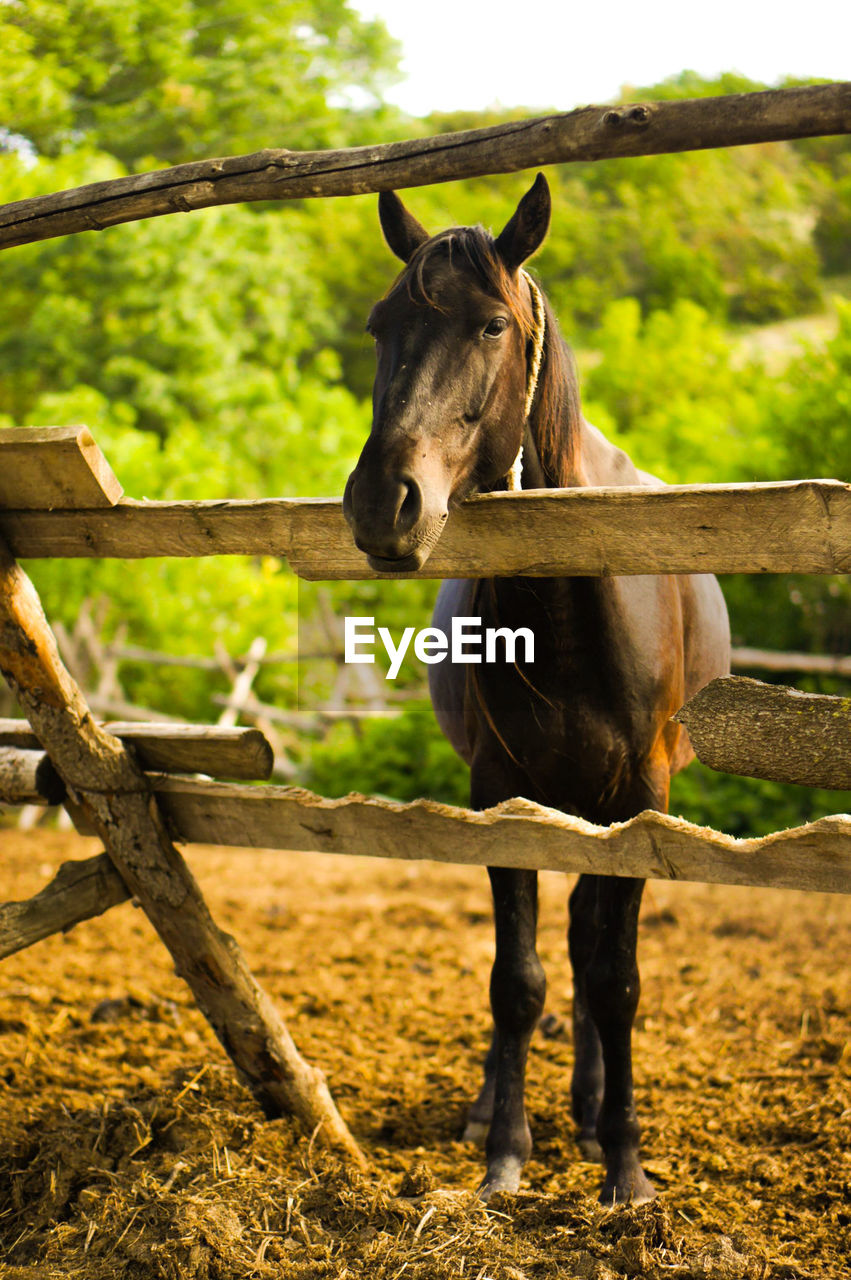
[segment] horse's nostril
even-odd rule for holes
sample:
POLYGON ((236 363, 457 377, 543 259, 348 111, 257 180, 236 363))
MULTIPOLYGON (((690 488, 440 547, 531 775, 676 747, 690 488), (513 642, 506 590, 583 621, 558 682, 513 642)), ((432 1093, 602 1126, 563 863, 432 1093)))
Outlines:
POLYGON ((396 527, 406 531, 412 528, 421 517, 423 509, 423 498, 422 491, 416 480, 411 477, 404 479, 401 483, 404 493, 397 512, 396 527))

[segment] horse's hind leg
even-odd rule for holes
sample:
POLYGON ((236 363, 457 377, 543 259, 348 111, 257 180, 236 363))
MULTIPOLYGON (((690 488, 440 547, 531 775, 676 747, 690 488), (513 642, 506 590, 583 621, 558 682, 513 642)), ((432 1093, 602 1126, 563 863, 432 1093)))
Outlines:
MULTIPOLYGON (((517 1191, 522 1168, 532 1149, 532 1140, 525 1112, 525 1068, 529 1042, 543 1010, 546 985, 545 975, 536 952, 535 940, 537 920, 537 876, 536 872, 489 868, 495 911, 496 952, 491 978, 490 991, 494 1025, 494 1038, 490 1053, 493 1088, 493 1112, 486 1143, 487 1171, 479 1193, 485 1198, 497 1191, 517 1191)), ((484 1104, 482 1110, 490 1103, 488 1075, 480 1101, 484 1104)))
POLYGON ((581 875, 570 897, 569 910, 568 946, 574 980, 573 1014, 574 1067, 571 1088, 572 1115, 577 1127, 577 1141, 586 1159, 597 1161, 602 1160, 602 1151, 597 1136, 597 1125, 604 1090, 604 1071, 601 1041, 588 1005, 586 986, 586 971, 594 948, 596 888, 595 879, 581 875))
POLYGON ((592 877, 596 883, 595 940, 585 968, 585 990, 587 1005, 599 1035, 605 1071, 604 1089, 596 1131, 604 1154, 606 1173, 600 1199, 602 1203, 641 1202, 654 1196, 654 1191, 641 1166, 638 1152, 640 1131, 634 1103, 631 1046, 632 1027, 639 997, 640 985, 636 956, 638 916, 644 881, 614 877, 592 877))

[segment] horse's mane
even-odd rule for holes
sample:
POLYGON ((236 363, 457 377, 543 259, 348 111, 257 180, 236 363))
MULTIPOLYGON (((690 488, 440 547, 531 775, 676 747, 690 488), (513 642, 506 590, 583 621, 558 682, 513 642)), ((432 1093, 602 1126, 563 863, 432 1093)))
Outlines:
MULTIPOLYGON (((536 392, 531 411, 529 425, 543 471, 552 487, 561 487, 572 483, 581 416, 579 387, 572 354, 561 336, 556 318, 544 294, 546 333, 536 392)), ((390 293, 403 286, 413 302, 443 309, 429 291, 427 280, 430 267, 439 260, 452 262, 456 256, 475 273, 484 289, 502 300, 530 341, 533 333, 533 317, 527 290, 507 268, 498 253, 495 239, 483 226, 453 227, 427 240, 414 251, 406 268, 391 288, 390 293)))
POLYGON ((529 426, 546 477, 554 487, 564 487, 575 483, 575 466, 580 439, 581 407, 579 384, 572 352, 561 335, 555 315, 542 290, 546 320, 546 335, 536 394, 531 409, 529 426))

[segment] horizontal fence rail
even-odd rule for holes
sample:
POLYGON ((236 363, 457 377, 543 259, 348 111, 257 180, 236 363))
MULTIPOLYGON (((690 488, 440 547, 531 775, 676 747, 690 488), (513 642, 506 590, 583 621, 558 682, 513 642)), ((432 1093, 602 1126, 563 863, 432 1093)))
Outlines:
POLYGON ((734 647, 731 652, 731 665, 734 670, 759 670, 786 673, 816 674, 843 677, 851 677, 851 656, 844 656, 837 654, 818 654, 765 650, 746 647, 734 647))
MULTIPOLYGON (((424 800, 402 803, 354 795, 330 801, 298 788, 244 787, 184 779, 152 779, 159 806, 181 842, 251 847, 518 868, 843 893, 851 891, 851 815, 835 815, 801 827, 758 838, 741 840, 649 810, 624 823, 604 828, 520 798, 511 800, 479 813, 424 800)), ((62 865, 54 880, 30 900, 0 904, 0 959, 101 913, 132 896, 106 854, 62 865)))
MULTIPOLYGON (((269 780, 273 765, 272 749, 262 733, 255 728, 187 724, 107 722, 102 728, 131 748, 139 765, 147 771, 171 773, 204 773, 219 778, 261 780, 269 780)), ((8 748, 35 752, 41 749, 41 743, 26 721, 0 718, 0 751, 8 748)))
POLYGON ((851 485, 831 479, 758 484, 567 489, 488 494, 469 500, 450 515, 443 534, 423 570, 393 576, 374 571, 354 545, 338 499, 281 499, 181 502, 122 501, 110 508, 80 511, 0 511, 0 535, 19 558, 268 555, 285 557, 300 577, 316 580, 377 578, 391 576, 428 578, 500 576, 587 576, 668 573, 793 573, 837 574, 851 571, 851 485))
POLYGON ((356 794, 330 801, 298 787, 246 786, 162 776, 151 780, 160 809, 178 842, 354 855, 579 873, 851 893, 851 815, 834 815, 804 826, 758 838, 738 839, 650 809, 624 823, 603 827, 519 797, 480 812, 424 800, 404 803, 356 794))
POLYGON ((842 82, 710 98, 581 108, 567 113, 506 123, 485 128, 387 144, 317 152, 266 149, 250 155, 199 161, 141 175, 133 175, 9 204, 0 209, 0 248, 167 214, 232 203, 350 195, 443 182, 552 164, 731 146, 851 132, 851 84, 842 82))

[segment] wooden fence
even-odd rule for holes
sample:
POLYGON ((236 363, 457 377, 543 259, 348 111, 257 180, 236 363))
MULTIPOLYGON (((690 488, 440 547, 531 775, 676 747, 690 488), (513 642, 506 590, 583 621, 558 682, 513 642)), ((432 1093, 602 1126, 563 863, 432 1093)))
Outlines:
MULTIPOLYGON (((450 517, 436 557, 441 576, 721 571, 768 572, 793 565, 810 573, 851 569, 851 486, 835 481, 815 480, 777 484, 673 487, 667 490, 603 489, 497 494, 469 502, 450 517)), ((0 432, 0 453, 14 451, 22 493, 31 494, 30 509, 0 511, 0 531, 12 549, 30 554, 122 554, 130 557, 193 548, 211 555, 226 550, 266 554, 287 552, 297 573, 327 578, 365 577, 366 557, 355 548, 336 502, 304 500, 162 504, 127 500, 87 430, 40 429, 26 441, 18 430, 0 432), (41 484, 52 509, 36 509, 41 484), (91 504, 96 492, 100 506, 79 507, 80 494, 91 504)), ((830 787, 851 787, 851 738, 847 698, 797 694, 734 678, 712 684, 681 711, 699 754, 718 769, 830 787)), ((174 832, 182 840, 269 846, 284 840, 288 847, 365 852, 372 844, 371 824, 364 830, 362 808, 356 822, 344 822, 336 805, 333 840, 311 817, 302 822, 283 816, 302 804, 313 816, 317 799, 287 788, 242 789, 202 782, 186 790, 161 780, 151 782, 174 832), (216 817, 203 817, 207 801, 216 817)), ((659 858, 651 844, 626 863, 602 853, 613 848, 609 831, 597 828, 601 867, 630 866, 629 874, 743 882, 851 890, 846 862, 836 854, 836 836, 848 819, 838 818, 827 828, 814 823, 807 848, 825 850, 824 866, 794 864, 773 875, 771 857, 783 863, 786 838, 769 838, 756 879, 716 857, 719 839, 679 822, 679 842, 693 846, 694 856, 674 861, 659 858)), ((549 866, 582 871, 588 859, 571 825, 556 825, 563 848, 549 866)), ((238 673, 226 720, 232 724, 263 654, 254 651, 238 673)), ((431 849, 426 839, 410 840, 416 808, 388 810, 398 816, 400 846, 431 849)), ((480 863, 493 863, 507 855, 495 849, 492 835, 486 840, 477 836, 480 863)), ((534 826, 527 809, 522 830, 514 823, 520 845, 534 826)))
MULTIPOLYGON (((0 906, 0 954, 7 954, 133 895, 143 907, 229 1055, 268 1114, 291 1113, 354 1161, 363 1159, 317 1071, 301 1059, 277 1011, 251 975, 236 943, 218 930, 173 839, 405 857, 428 855, 462 862, 851 892, 851 816, 839 815, 758 840, 740 841, 655 813, 606 830, 519 799, 479 814, 420 801, 404 806, 356 797, 330 802, 293 788, 249 787, 169 776, 170 769, 199 771, 203 731, 182 740, 179 766, 160 726, 134 741, 130 730, 111 732, 95 722, 77 684, 63 665, 37 596, 14 556, 282 555, 305 578, 372 577, 333 501, 158 503, 129 501, 85 428, 6 431, 0 434, 0 599, 0 667, 30 723, 3 726, 0 743, 10 787, 61 790, 77 824, 100 835, 107 854, 65 867, 35 899, 0 906)), ((851 84, 838 84, 698 101, 603 108, 392 146, 305 155, 270 151, 103 183, 0 208, 0 247, 228 201, 301 197, 385 189, 562 161, 851 132, 851 84)), ((421 576, 572 575, 708 572, 841 573, 851 571, 851 486, 827 479, 784 484, 587 490, 489 495, 466 503, 453 517, 421 576)), ((715 761, 728 761, 732 743, 742 767, 776 776, 776 739, 796 738, 795 768, 824 785, 851 785, 851 710, 847 699, 814 698, 803 711, 796 691, 755 691, 732 678, 715 682, 680 712, 699 745, 703 726, 715 761), (807 723, 807 734, 776 734, 778 715, 787 727, 807 723)), ((262 774, 269 754, 256 743, 220 749, 255 756, 248 770, 262 774)), ((206 768, 233 775, 234 765, 203 756, 206 768)))
MULTIPOLYGON (((793 573, 834 574, 851 572, 851 486, 831 479, 757 484, 583 489, 494 493, 473 498, 455 512, 423 569, 407 576, 426 578, 500 576, 588 576, 653 573, 793 573)), ((269 499, 257 501, 153 502, 124 499, 108 510, 0 511, 0 534, 14 554, 22 558, 76 557, 133 559, 158 556, 271 555, 287 559, 295 573, 308 580, 392 577, 372 570, 353 544, 338 499, 269 499)))
POLYGON ((851 84, 846 82, 683 101, 646 102, 609 106, 593 106, 541 118, 514 121, 482 129, 380 145, 321 152, 266 149, 250 155, 194 162, 150 173, 114 179, 55 194, 19 201, 0 208, 0 249, 69 233, 98 230, 127 221, 231 203, 352 195, 436 183, 560 163, 740 145, 851 132, 851 84))

